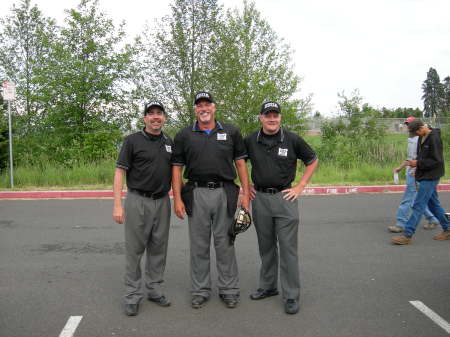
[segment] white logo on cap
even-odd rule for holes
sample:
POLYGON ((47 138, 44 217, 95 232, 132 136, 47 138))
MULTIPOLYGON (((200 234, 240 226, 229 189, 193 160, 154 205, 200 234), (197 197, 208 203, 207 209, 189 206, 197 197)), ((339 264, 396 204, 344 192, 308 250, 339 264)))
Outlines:
POLYGON ((287 157, 288 149, 279 148, 278 155, 280 156, 287 157))
POLYGON ((151 102, 146 106, 150 106, 157 105, 155 106, 160 106, 162 105, 158 102, 154 101, 152 102, 151 102))
POLYGON ((166 152, 171 153, 172 153, 172 150, 171 145, 165 145, 166 151, 166 152))
POLYGON ((203 97, 209 98, 209 94, 207 93, 200 93, 196 95, 197 99, 203 97))
POLYGON ((225 140, 225 142, 227 138, 227 134, 225 133, 218 133, 217 136, 217 140, 225 140))
POLYGON ((278 104, 272 102, 268 102, 270 103, 266 103, 264 106, 264 110, 265 109, 272 107, 278 109, 278 107, 279 109, 278 104))

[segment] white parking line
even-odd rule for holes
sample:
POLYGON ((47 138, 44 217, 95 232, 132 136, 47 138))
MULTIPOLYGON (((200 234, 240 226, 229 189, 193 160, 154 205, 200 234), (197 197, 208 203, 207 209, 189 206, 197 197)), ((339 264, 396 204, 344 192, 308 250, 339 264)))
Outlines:
POLYGON ((71 316, 68 320, 65 326, 61 332, 59 336, 60 337, 72 337, 83 316, 71 316))
POLYGON ((443 329, 449 334, 450 334, 450 324, 432 310, 425 305, 425 304, 420 301, 410 301, 410 303, 432 320, 432 321, 438 325, 443 329))

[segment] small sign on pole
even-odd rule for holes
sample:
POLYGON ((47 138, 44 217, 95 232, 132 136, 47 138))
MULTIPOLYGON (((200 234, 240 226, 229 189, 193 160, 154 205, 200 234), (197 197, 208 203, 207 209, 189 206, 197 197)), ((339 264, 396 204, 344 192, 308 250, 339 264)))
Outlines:
POLYGON ((16 87, 15 83, 6 81, 2 83, 3 91, 3 99, 6 101, 11 101, 15 100, 16 88, 16 87))
POLYGON ((8 110, 9 132, 9 143, 10 165, 10 180, 11 188, 14 188, 14 184, 13 163, 12 140, 12 134, 11 111, 11 101, 15 100, 16 87, 15 83, 6 81, 2 83, 2 95, 4 100, 9 102, 8 103, 8 110))

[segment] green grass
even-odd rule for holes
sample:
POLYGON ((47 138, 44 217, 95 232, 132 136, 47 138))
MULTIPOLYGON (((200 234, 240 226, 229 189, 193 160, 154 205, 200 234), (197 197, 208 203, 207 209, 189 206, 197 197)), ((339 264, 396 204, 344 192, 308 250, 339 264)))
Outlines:
MULTIPOLYGON (((75 189, 112 189, 113 176, 115 165, 114 161, 106 161, 96 164, 88 164, 75 166, 71 168, 64 167, 60 165, 53 165, 46 163, 39 167, 33 166, 22 166, 14 169, 14 179, 15 189, 56 189, 60 188, 75 189)), ((9 171, 4 171, 0 177, 0 188, 7 188, 10 186, 9 177, 9 171)))
MULTIPOLYGON (((392 171, 394 167, 390 168, 365 164, 363 164, 357 168, 347 169, 339 168, 329 163, 319 163, 319 166, 310 182, 310 186, 339 185, 376 185, 393 184, 393 178, 392 171)), ((297 177, 297 181, 301 175, 302 168, 300 168, 297 177)))
MULTIPOLYGON (((14 174, 15 190, 84 189, 112 189, 113 177, 115 166, 114 159, 93 164, 81 164, 70 168, 59 165, 52 164, 45 160, 38 166, 27 166, 23 165, 15 168, 14 174)), ((311 186, 354 185, 374 185, 393 184, 393 169, 401 164, 406 151, 406 137, 402 134, 388 134, 386 138, 386 144, 378 149, 381 160, 373 163, 369 163, 362 160, 354 162, 351 168, 343 169, 326 160, 326 154, 319 153, 319 166, 310 183, 311 186)), ((9 189, 9 170, 4 170, 0 175, 0 189, 9 189)), ((320 136, 305 136, 305 140, 315 149, 319 148, 321 140, 320 136)), ((446 175, 440 183, 450 183, 450 167, 448 159, 446 165, 446 175)), ((296 181, 300 179, 304 165, 299 165, 296 181)), ((404 183, 404 171, 400 175, 400 183, 404 183)), ((447 149, 445 157, 449 158, 450 154, 447 149)))
MULTIPOLYGON (((393 143, 402 145, 402 143, 405 147, 405 152, 406 150, 407 136, 404 134, 398 133, 400 134, 386 134, 384 140, 385 138, 386 143, 393 143)), ((321 137, 320 135, 316 135, 314 136, 303 136, 304 139, 313 147, 317 147, 320 145, 321 141, 321 137)))
MULTIPOLYGON (((379 152, 375 155, 381 160, 372 163, 368 163, 363 160, 355 160, 352 164, 352 168, 345 169, 337 167, 334 163, 327 161, 326 153, 319 153, 319 166, 309 184, 314 186, 333 185, 376 185, 393 184, 393 169, 401 164, 406 157, 407 138, 405 134, 387 134, 385 137, 385 144, 372 151, 379 152)), ((321 136, 305 136, 304 139, 315 149, 319 149, 321 144, 321 136)), ((441 183, 450 183, 450 163, 447 159, 445 167, 446 175, 441 179, 441 183)), ((399 175, 401 185, 405 183, 405 175, 403 170, 399 175)), ((300 178, 304 167, 300 166, 296 178, 297 182, 300 178)), ((449 149, 445 149, 444 157, 449 159, 450 155, 449 149)))

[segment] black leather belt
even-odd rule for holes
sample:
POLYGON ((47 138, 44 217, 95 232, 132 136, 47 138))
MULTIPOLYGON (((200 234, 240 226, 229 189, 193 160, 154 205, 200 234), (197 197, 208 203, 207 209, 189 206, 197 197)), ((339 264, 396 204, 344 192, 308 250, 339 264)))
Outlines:
POLYGON ((196 187, 205 187, 210 189, 214 189, 219 188, 224 186, 224 182, 213 182, 195 181, 191 181, 190 183, 194 185, 196 187))
POLYGON ((154 199, 154 200, 159 199, 167 195, 167 192, 162 192, 156 193, 145 191, 134 189, 129 188, 128 191, 139 195, 144 197, 154 199))
POLYGON ((292 186, 278 187, 263 187, 255 186, 255 188, 256 190, 264 193, 275 194, 280 192, 285 189, 289 188, 292 186))

